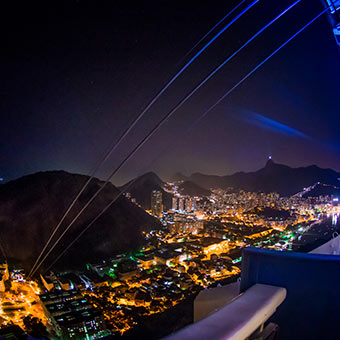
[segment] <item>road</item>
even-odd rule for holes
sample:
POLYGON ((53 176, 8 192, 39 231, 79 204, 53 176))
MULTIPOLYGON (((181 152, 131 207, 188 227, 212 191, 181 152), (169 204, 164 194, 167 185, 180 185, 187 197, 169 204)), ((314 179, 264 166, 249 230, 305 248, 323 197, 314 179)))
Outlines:
POLYGON ((309 251, 318 246, 326 242, 332 238, 334 233, 336 232, 340 234, 340 222, 339 224, 340 219, 337 218, 337 214, 333 216, 329 216, 321 217, 320 221, 315 222, 308 226, 303 234, 299 238, 294 241, 293 246, 293 251, 309 251))

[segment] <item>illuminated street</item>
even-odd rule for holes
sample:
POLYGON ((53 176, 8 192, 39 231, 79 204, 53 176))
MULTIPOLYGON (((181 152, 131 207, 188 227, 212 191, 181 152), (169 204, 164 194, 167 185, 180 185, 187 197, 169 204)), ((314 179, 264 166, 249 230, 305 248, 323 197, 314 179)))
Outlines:
POLYGON ((49 326, 48 322, 40 302, 39 296, 38 296, 41 291, 36 282, 32 281, 28 281, 20 275, 12 275, 11 287, 8 291, 0 293, 1 303, 1 325, 6 325, 10 323, 13 323, 18 325, 24 329, 23 318, 27 316, 35 317, 42 321, 45 326, 49 326))

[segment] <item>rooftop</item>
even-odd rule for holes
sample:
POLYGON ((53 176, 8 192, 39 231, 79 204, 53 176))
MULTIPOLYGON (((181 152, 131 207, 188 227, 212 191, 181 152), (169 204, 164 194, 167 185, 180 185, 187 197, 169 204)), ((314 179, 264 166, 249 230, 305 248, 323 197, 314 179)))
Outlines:
POLYGON ((278 336, 274 339, 306 339, 310 340, 325 339, 338 339, 338 311, 340 307, 340 291, 336 286, 340 279, 340 235, 324 245, 316 249, 311 253, 304 253, 277 251, 250 247, 243 250, 242 273, 238 294, 235 283, 231 290, 227 287, 210 289, 201 293, 195 301, 195 319, 199 321, 168 337, 169 340, 193 339, 197 340, 204 339, 242 340, 252 335, 261 333, 261 339, 269 339, 265 333, 278 336), (200 309, 201 316, 197 318, 197 305, 200 309))

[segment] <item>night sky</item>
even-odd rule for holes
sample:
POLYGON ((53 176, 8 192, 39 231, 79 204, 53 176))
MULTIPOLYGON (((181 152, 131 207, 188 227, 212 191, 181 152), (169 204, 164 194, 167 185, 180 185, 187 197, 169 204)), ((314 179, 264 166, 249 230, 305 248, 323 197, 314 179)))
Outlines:
MULTIPOLYGON (((0 68, 1 80, 0 175, 5 181, 42 170, 63 169, 72 172, 87 174, 103 153, 159 90, 185 63, 183 57, 199 39, 239 1, 116 1, 59 0, 55 1, 1 1, 0 10, 1 39, 0 68)), ((250 45, 211 80, 164 126, 122 170, 112 181, 118 184, 150 170, 156 171, 161 177, 166 178, 179 171, 189 174, 196 171, 214 174, 229 174, 234 172, 255 170, 263 166, 270 154, 276 162, 297 166, 315 164, 340 170, 340 108, 339 104, 340 54, 325 15, 282 50, 188 133, 189 125, 252 68, 323 9, 320 0, 303 0, 299 4, 250 45)), ((147 114, 98 175, 103 179, 162 116, 166 113, 194 86, 258 30, 294 1, 282 0, 262 0, 218 39, 195 61, 147 114)))

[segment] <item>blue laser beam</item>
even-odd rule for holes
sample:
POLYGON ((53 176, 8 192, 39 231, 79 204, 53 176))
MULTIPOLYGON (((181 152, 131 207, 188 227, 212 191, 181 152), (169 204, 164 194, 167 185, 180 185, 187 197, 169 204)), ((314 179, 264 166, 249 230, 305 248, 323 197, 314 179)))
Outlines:
POLYGON ((246 2, 248 0, 244 0, 236 6, 228 13, 218 22, 197 42, 184 56, 183 59, 189 55, 209 34, 225 20, 236 10, 246 2))
MULTIPOLYGON (((262 33, 273 24, 280 18, 300 2, 302 0, 298 0, 288 7, 282 12, 257 32, 245 43, 237 50, 216 68, 197 86, 181 101, 181 105, 182 105, 201 87, 210 79, 222 68, 232 59, 238 54, 254 40, 262 33)), ((195 122, 194 122, 193 126, 197 123, 195 122)))
POLYGON ((193 125, 195 125, 204 118, 205 118, 207 114, 211 111, 228 96, 237 88, 243 83, 259 69, 268 61, 295 38, 312 24, 317 20, 325 13, 328 11, 328 7, 320 13, 300 29, 281 45, 261 62, 247 74, 229 90, 214 104, 207 110, 195 121, 193 125))

